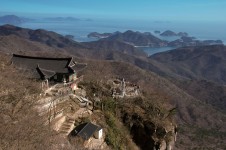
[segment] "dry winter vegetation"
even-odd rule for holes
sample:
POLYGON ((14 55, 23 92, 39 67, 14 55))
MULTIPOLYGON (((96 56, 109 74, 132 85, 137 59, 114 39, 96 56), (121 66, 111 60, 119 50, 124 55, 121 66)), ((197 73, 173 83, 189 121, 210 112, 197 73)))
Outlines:
MULTIPOLYGON (((39 115, 35 109, 36 103, 40 98, 40 94, 41 90, 38 81, 27 78, 26 79, 27 73, 19 71, 12 66, 9 61, 10 57, 1 53, 0 71, 0 97, 0 106, 1 104, 0 115, 1 118, 0 123, 0 144, 2 149, 69 149, 82 149, 82 144, 77 140, 68 140, 64 138, 59 134, 52 130, 49 126, 45 124, 47 119, 39 115)), ((96 68, 96 71, 92 70, 86 72, 87 74, 86 82, 81 85, 87 90, 88 98, 92 98, 93 93, 96 93, 102 100, 104 104, 104 108, 103 112, 97 113, 91 117, 98 117, 102 116, 100 121, 98 121, 104 129, 106 135, 105 140, 110 146, 113 149, 122 149, 126 148, 133 149, 139 149, 132 140, 130 135, 134 134, 129 132, 129 125, 130 119, 127 119, 126 122, 121 122, 125 114, 128 114, 128 117, 137 116, 141 115, 141 124, 143 123, 143 119, 147 119, 145 115, 142 112, 149 109, 146 106, 158 107, 157 101, 160 96, 154 98, 148 102, 145 98, 126 100, 117 104, 117 102, 111 98, 111 91, 105 82, 101 82, 104 75, 99 76, 100 78, 94 78, 93 74, 101 73, 102 68, 96 68), (136 111, 132 109, 131 104, 135 104, 137 102, 136 107, 141 111, 136 111)), ((146 111, 149 115, 156 116, 151 109, 150 112, 146 111)), ((159 119, 154 119, 155 123, 162 124, 159 119)), ((140 121, 135 120, 131 120, 135 123, 140 121)), ((116 74, 108 72, 112 75, 116 76, 116 74)), ((124 74, 125 78, 130 74, 124 74)), ((137 145, 143 144, 138 141, 137 145)), ((167 110, 165 110, 167 114, 167 110)))
MULTIPOLYGON (((105 79, 109 78, 113 76, 124 77, 128 80, 138 84, 150 102, 154 105, 158 106, 158 105, 167 110, 171 110, 172 106, 176 106, 177 109, 176 114, 177 122, 179 129, 176 145, 176 149, 212 149, 216 147, 220 149, 225 149, 226 147, 225 142, 226 136, 224 127, 226 123, 226 118, 224 114, 214 109, 209 105, 204 104, 204 103, 192 96, 187 94, 186 92, 176 86, 171 82, 151 72, 146 71, 129 64, 124 63, 120 62, 108 61, 90 61, 88 66, 84 73, 86 80, 99 80, 105 82, 105 79), (194 143, 192 145, 188 143, 194 143), (172 105, 168 104, 171 103, 172 105)), ((130 99, 129 103, 133 106, 142 105, 142 101, 131 101, 130 99)))
POLYGON ((39 84, 35 81, 25 78, 23 72, 19 72, 12 67, 14 66, 9 66, 9 62, 10 58, 8 56, 1 54, 0 57, 0 107, 0 149, 7 150, 21 149, 25 150, 38 149, 65 149, 69 148, 72 149, 62 138, 62 137, 50 129, 49 126, 43 126, 46 121, 43 117, 39 116, 34 108, 39 97, 40 89, 39 84))
MULTIPOLYGON (((101 99, 105 100, 108 110, 100 113, 102 124, 107 135, 106 141, 115 149, 121 148, 129 142, 132 146, 131 135, 127 135, 131 129, 125 130, 127 123, 122 124, 123 118, 122 118, 125 113, 132 115, 136 113, 142 113, 142 111, 138 112, 133 111, 129 106, 133 107, 138 106, 145 110, 152 110, 145 106, 151 105, 162 108, 163 113, 167 114, 169 110, 176 107, 176 122, 179 128, 178 136, 176 144, 176 149, 212 149, 217 148, 222 149, 226 148, 225 142, 226 136, 225 132, 226 118, 224 109, 225 103, 225 88, 208 82, 191 80, 181 81, 177 78, 172 78, 170 81, 155 73, 167 72, 167 68, 152 60, 150 60, 154 65, 142 59, 116 51, 110 51, 109 54, 104 51, 93 51, 93 57, 85 57, 86 53, 91 55, 91 49, 85 51, 74 48, 72 49, 65 47, 68 53, 61 49, 53 47, 55 46, 50 47, 38 41, 31 41, 12 35, 0 37, 0 50, 6 53, 14 52, 20 54, 53 57, 57 55, 58 57, 71 56, 78 59, 77 61, 87 63, 87 68, 80 75, 84 75, 85 85, 89 98, 92 99, 94 93, 102 96, 101 99), (119 113, 115 112, 113 99, 107 99, 111 96, 111 92, 105 85, 106 81, 115 77, 124 78, 132 83, 139 85, 145 98, 125 101, 118 104, 119 113), (126 134, 127 140, 120 140, 116 137, 126 134), (96 57, 111 60, 89 60, 96 57), (71 51, 79 53, 67 54, 71 51), (106 89, 106 94, 103 93, 106 89)), ((0 148, 5 149, 74 149, 67 141, 47 126, 44 127, 45 119, 37 114, 33 108, 39 98, 40 90, 38 81, 25 78, 28 74, 24 72, 18 71, 9 65, 10 57, 3 54, 0 54, 0 122, 0 148)), ((71 143, 77 147, 75 148, 79 149, 77 141, 71 143)), ((147 113, 152 114, 153 110, 147 113)), ((126 120, 130 123, 131 119, 126 120)), ((137 142, 143 142, 138 140, 137 142)))

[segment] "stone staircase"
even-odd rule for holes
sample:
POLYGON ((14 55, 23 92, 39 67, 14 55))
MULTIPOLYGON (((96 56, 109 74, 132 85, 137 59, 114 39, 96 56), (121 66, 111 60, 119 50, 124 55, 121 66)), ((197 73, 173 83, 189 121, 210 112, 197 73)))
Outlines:
POLYGON ((67 116, 66 117, 66 118, 62 125, 61 126, 58 131, 59 131, 59 133, 66 135, 67 135, 73 130, 75 121, 74 119, 67 116))

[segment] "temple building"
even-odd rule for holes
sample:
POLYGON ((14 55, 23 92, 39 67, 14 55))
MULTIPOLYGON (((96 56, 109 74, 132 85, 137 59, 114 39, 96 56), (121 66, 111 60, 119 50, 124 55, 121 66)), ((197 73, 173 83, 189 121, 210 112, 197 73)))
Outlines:
POLYGON ((82 138, 84 140, 88 142, 89 142, 90 138, 93 137, 96 139, 101 139, 103 136, 103 131, 102 127, 96 125, 90 122, 86 122, 86 123, 81 124, 77 126, 72 130, 70 134, 73 136, 78 136, 82 138))
POLYGON ((86 64, 78 63, 74 61, 72 57, 68 58, 54 58, 40 57, 36 57, 20 55, 13 54, 12 61, 12 65, 13 63, 16 67, 25 71, 29 71, 29 72, 33 78, 38 78, 44 80, 56 82, 64 82, 66 83, 74 81, 77 79, 77 73, 82 70, 86 67, 86 64))

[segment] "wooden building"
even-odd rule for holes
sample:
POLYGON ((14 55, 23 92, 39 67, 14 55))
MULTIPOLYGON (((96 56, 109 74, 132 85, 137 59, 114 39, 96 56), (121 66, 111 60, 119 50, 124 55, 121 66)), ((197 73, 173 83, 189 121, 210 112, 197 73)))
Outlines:
POLYGON ((17 68, 28 71, 31 73, 34 78, 39 78, 43 80, 45 80, 57 82, 71 82, 76 80, 78 71, 83 70, 86 66, 86 64, 83 64, 75 62, 72 57, 68 58, 56 58, 38 57, 26 56, 13 54, 12 61, 12 62, 17 68))
POLYGON ((103 130, 102 128, 98 126, 93 124, 94 123, 89 122, 81 124, 76 127, 75 128, 71 133, 72 136, 78 136, 82 138, 86 141, 90 141, 89 140, 92 136, 97 139, 101 139, 103 135, 103 130))

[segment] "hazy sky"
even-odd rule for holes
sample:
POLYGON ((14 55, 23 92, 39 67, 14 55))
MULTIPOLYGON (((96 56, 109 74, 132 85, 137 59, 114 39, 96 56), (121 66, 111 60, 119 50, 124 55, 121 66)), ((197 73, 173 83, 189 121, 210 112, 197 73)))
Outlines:
POLYGON ((9 14, 13 14, 29 16, 34 15, 38 16, 39 15, 71 16, 79 17, 100 18, 116 18, 125 19, 123 18, 138 20, 136 19, 147 20, 158 20, 163 21, 165 20, 170 21, 174 20, 209 21, 226 21, 226 0, 0 0, 0 15, 9 14))

